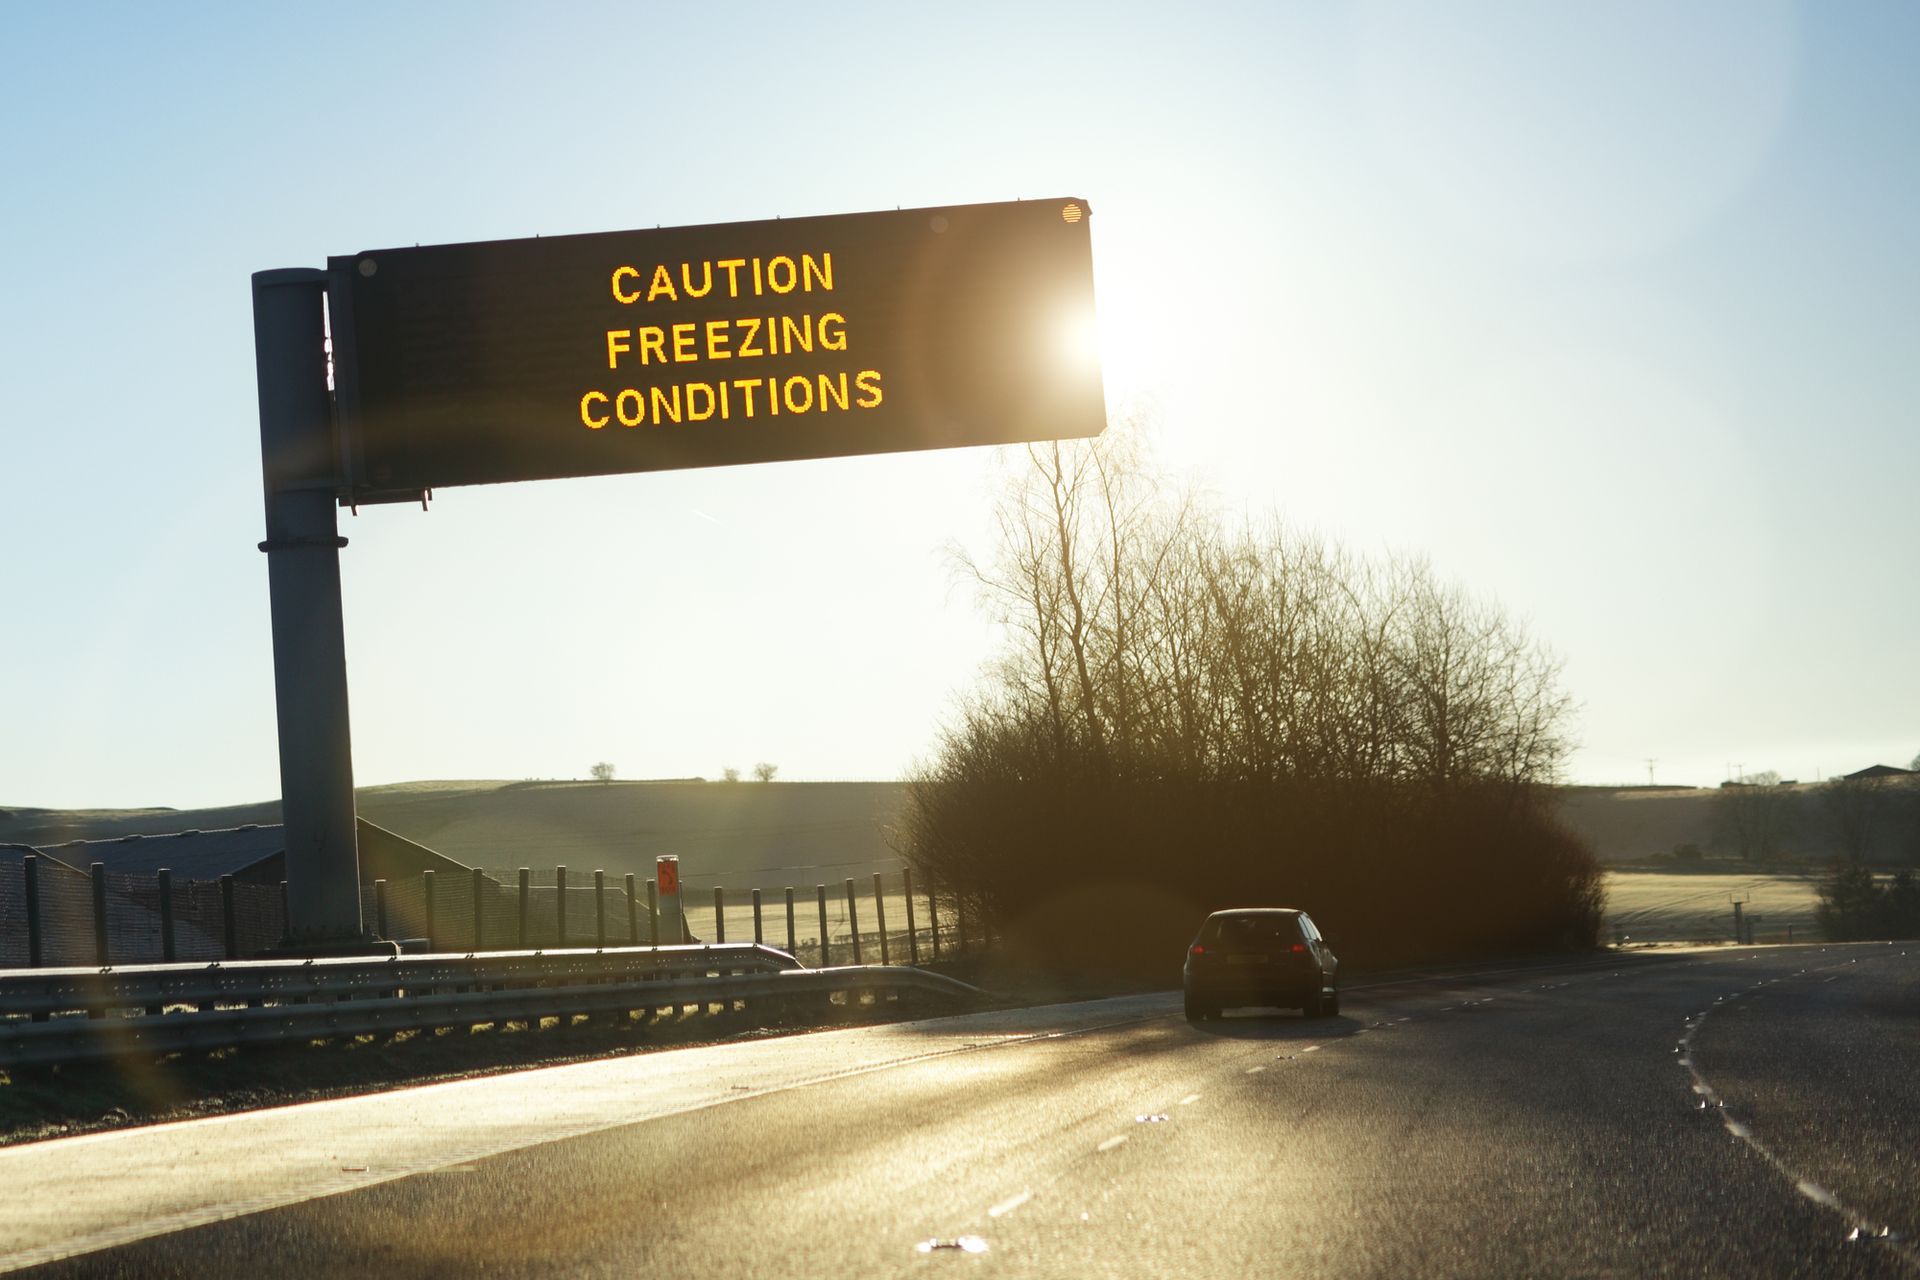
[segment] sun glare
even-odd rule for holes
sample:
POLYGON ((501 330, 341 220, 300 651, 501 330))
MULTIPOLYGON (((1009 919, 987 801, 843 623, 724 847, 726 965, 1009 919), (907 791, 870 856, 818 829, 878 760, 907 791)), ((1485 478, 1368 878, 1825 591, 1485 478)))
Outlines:
POLYGON ((1099 325, 1095 315, 1091 311, 1076 309, 1062 314, 1057 325, 1057 338, 1061 360, 1075 370, 1099 366, 1101 349, 1099 325))

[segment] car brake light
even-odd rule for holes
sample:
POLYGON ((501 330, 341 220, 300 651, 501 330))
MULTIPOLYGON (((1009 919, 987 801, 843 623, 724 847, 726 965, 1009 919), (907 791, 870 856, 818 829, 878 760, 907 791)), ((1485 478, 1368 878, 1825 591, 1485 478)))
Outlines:
POLYGON ((1307 952, 1308 948, 1304 942, 1296 942, 1291 945, 1290 950, 1292 953, 1303 954, 1307 952))
POLYGON ((1196 943, 1190 947, 1190 954, 1195 955, 1201 955, 1205 953, 1205 946, 1196 943))

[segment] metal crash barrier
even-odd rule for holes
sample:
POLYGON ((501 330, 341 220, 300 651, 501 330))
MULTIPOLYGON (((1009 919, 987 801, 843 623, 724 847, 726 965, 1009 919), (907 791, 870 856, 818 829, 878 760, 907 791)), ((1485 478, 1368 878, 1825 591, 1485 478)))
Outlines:
POLYGON ((980 994, 969 985, 915 968, 876 966, 805 969, 789 954, 767 946, 742 943, 661 947, 275 960, 0 972, 0 1067, 50 1064, 113 1056, 146 1055, 446 1027, 581 1016, 648 1018, 662 1010, 765 1010, 770 1013, 889 1003, 918 994, 962 1000, 980 994))

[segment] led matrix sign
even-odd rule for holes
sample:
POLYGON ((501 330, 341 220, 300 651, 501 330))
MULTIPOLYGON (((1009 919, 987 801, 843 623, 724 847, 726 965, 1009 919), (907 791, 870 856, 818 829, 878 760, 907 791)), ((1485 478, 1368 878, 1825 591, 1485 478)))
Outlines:
POLYGON ((1059 199, 364 252, 329 261, 337 393, 349 494, 356 502, 403 498, 436 487, 1097 435, 1106 423, 1100 372, 1090 341, 1094 309, 1087 204, 1059 199))

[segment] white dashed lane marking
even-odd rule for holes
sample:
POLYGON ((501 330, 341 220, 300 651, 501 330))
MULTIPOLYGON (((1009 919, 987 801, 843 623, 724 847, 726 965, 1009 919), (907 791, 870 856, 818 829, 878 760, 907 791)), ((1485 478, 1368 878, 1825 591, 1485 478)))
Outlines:
POLYGON ((1030 1190, 1023 1190, 1022 1192, 991 1207, 988 1211, 988 1216, 996 1219, 1015 1210, 1028 1201, 1032 1194, 1030 1190))

